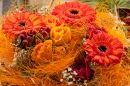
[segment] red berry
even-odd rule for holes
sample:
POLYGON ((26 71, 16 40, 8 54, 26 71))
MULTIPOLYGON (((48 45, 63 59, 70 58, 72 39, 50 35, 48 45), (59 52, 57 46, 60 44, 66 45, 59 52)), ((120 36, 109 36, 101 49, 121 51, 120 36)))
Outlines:
POLYGON ((22 43, 25 47, 26 46, 28 45, 28 41, 27 40, 23 40, 22 43))
POLYGON ((40 34, 42 31, 45 31, 43 29, 39 29, 40 34))
POLYGON ((46 27, 45 31, 48 33, 50 33, 51 29, 52 28, 46 27))
POLYGON ((124 50, 127 51, 128 49, 128 47, 126 46, 124 46, 124 50))
POLYGON ((24 34, 20 34, 19 36, 23 41, 25 39, 25 35, 24 34))
POLYGON ((46 31, 42 31, 41 34, 42 34, 44 38, 46 38, 48 34, 46 31))
POLYGON ((23 12, 25 12, 27 10, 23 7, 22 6, 19 10, 23 12))
POLYGON ((37 44, 41 43, 41 40, 40 39, 36 39, 35 42, 35 44, 37 44))
POLYGON ((31 30, 31 34, 36 35, 37 34, 36 30, 31 30))
POLYGON ((27 32, 22 32, 21 34, 27 35, 27 32))
POLYGON ((30 43, 32 43, 33 40, 31 36, 27 36, 27 41, 30 43))

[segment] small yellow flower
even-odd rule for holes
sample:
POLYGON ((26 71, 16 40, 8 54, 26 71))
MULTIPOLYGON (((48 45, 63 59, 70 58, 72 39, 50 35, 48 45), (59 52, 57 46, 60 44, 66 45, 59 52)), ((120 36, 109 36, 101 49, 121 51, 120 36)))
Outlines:
POLYGON ((50 34, 51 38, 53 41, 55 45, 62 45, 66 43, 70 43, 69 42, 71 39, 71 32, 69 27, 60 26, 58 27, 53 27, 50 34))

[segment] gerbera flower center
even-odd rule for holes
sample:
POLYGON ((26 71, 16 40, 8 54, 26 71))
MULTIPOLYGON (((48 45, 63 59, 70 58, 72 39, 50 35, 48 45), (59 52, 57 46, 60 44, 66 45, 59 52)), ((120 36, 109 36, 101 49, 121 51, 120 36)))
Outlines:
POLYGON ((101 45, 97 48, 102 52, 106 52, 107 48, 105 47, 107 46, 101 45))
POLYGON ((73 14, 78 14, 80 12, 76 10, 71 10, 70 13, 73 14))
POLYGON ((18 26, 22 27, 26 25, 26 23, 24 22, 22 22, 18 24, 20 25, 18 26))

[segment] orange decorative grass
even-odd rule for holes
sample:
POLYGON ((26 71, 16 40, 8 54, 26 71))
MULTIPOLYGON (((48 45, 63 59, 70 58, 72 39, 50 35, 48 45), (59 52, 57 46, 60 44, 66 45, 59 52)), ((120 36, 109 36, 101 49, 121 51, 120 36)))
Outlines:
POLYGON ((13 59, 14 57, 14 50, 12 46, 11 47, 11 42, 13 38, 8 36, 4 34, 2 30, 0 28, 0 58, 6 60, 5 62, 9 63, 8 62, 10 63, 13 59))
POLYGON ((130 75, 130 70, 127 69, 130 68, 130 65, 124 61, 122 60, 119 64, 113 65, 108 66, 110 67, 103 66, 105 67, 98 66, 95 68, 94 69, 95 73, 94 75, 94 79, 90 82, 88 86, 94 86, 92 85, 96 84, 96 86, 130 86, 130 81, 129 83, 130 75))
MULTIPOLYGON (((65 69, 72 64, 73 64, 74 59, 76 58, 79 52, 75 52, 75 53, 72 54, 72 53, 67 54, 67 55, 59 60, 55 61, 51 61, 50 63, 42 64, 36 67, 36 69, 31 69, 28 71, 33 71, 35 75, 36 74, 39 74, 37 73, 44 74, 51 75, 51 74, 59 72, 65 69)), ((40 74, 39 76, 41 76, 40 74)))
POLYGON ((115 25, 115 20, 113 16, 113 15, 108 12, 97 12, 96 17, 95 23, 100 27, 102 28, 103 26, 108 32, 110 28, 111 30, 115 25))

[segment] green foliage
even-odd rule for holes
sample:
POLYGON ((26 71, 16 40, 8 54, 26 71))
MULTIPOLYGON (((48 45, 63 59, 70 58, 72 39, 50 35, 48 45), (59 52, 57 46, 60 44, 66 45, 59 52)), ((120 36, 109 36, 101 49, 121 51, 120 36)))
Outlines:
POLYGON ((96 4, 104 4, 108 5, 108 8, 109 6, 112 10, 114 6, 117 6, 117 8, 130 8, 130 4, 128 4, 128 1, 130 0, 78 0, 82 2, 87 2, 90 6, 94 6, 96 4))

